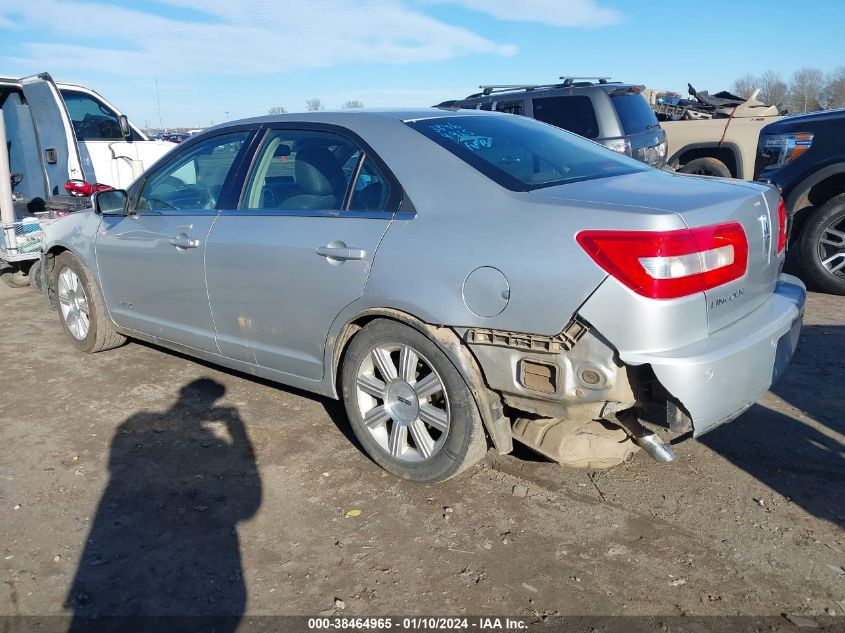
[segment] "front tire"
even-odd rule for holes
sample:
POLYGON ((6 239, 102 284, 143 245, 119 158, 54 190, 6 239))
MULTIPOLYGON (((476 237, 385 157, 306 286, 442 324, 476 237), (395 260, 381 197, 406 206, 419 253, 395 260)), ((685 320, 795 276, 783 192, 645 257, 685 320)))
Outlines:
POLYGON ((800 265, 807 277, 823 291, 834 294, 845 295, 845 194, 839 194, 814 211, 804 224, 799 237, 800 265))
POLYGON ((123 344, 126 339, 117 332, 107 313, 101 293, 87 268, 71 253, 65 252, 56 257, 50 282, 51 287, 55 290, 59 317, 63 327, 71 341, 77 348, 86 353, 94 353, 114 348, 123 344))
POLYGON ((380 318, 368 324, 352 339, 343 361, 341 380, 344 403, 355 435, 369 456, 386 471, 405 479, 423 483, 442 482, 476 463, 484 456, 487 446, 481 418, 473 396, 464 378, 438 346, 418 331, 395 321, 380 318))
POLYGON ((731 178, 732 174, 726 164, 719 160, 711 157, 702 157, 691 161, 685 164, 677 170, 678 172, 693 175, 701 175, 715 177, 731 178))

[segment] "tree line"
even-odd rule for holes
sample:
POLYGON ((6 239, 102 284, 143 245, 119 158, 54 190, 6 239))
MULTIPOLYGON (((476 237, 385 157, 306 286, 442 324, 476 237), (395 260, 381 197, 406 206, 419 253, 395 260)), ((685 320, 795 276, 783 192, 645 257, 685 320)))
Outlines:
MULTIPOLYGON (((306 100, 306 111, 317 111, 325 109, 320 98, 311 98, 306 100)), ((360 109, 364 107, 363 103, 358 100, 347 100, 341 107, 344 109, 360 109)), ((269 108, 268 114, 273 115, 286 114, 287 110, 280 105, 269 108)))
POLYGON ((828 109, 845 107, 845 65, 827 74, 816 68, 803 68, 795 71, 787 81, 777 72, 769 70, 759 75, 747 74, 734 80, 732 91, 739 97, 749 98, 755 89, 760 89, 758 100, 766 104, 787 110, 791 113, 810 112, 828 109))

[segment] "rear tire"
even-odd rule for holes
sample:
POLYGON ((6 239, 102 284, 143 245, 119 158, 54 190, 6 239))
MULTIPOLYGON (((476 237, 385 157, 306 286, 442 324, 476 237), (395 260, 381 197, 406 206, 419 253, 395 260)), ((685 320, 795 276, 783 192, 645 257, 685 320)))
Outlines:
POLYGON ((798 240, 801 269, 812 282, 822 290, 832 294, 845 295, 845 194, 841 194, 831 199, 814 211, 803 224, 798 240))
POLYGON ((34 262, 30 268, 29 273, 29 280, 30 286, 34 289, 39 292, 43 291, 41 284, 41 264, 40 259, 34 262))
POLYGON ((12 288, 22 288, 27 287, 30 283, 30 277, 16 264, 4 266, 0 272, 0 279, 8 286, 12 288))
POLYGON ((73 344, 84 353, 94 353, 118 347, 126 341, 125 337, 118 333, 108 314, 100 291, 88 269, 70 252, 64 252, 56 257, 51 275, 50 286, 54 289, 59 316, 62 326, 73 344))
POLYGON ((343 399, 354 433, 368 455, 385 470, 399 477, 421 483, 433 483, 449 479, 482 459, 487 449, 486 437, 475 400, 464 378, 440 348, 417 330, 395 321, 380 318, 366 325, 352 340, 344 357, 341 376, 343 399))
POLYGON ((680 173, 695 175, 701 175, 715 177, 731 178, 732 175, 728 167, 721 161, 715 158, 709 157, 702 157, 691 161, 685 164, 677 170, 680 173))

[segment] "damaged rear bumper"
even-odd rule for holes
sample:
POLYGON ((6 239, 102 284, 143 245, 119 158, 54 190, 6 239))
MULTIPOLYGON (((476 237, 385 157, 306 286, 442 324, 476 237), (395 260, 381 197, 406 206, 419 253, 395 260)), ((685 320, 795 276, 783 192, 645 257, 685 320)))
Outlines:
POLYGON ((694 437, 698 437, 719 425, 734 419, 762 397, 783 372, 793 356, 801 330, 806 291, 801 281, 791 275, 781 275, 775 291, 768 301, 738 321, 691 345, 658 353, 620 353, 621 360, 630 365, 650 365, 662 386, 683 405, 692 420, 694 437))

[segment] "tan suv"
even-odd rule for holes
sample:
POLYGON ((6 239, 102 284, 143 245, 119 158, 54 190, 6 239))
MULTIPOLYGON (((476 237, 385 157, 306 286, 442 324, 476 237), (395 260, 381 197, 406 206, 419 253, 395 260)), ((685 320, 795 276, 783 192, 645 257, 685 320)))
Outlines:
POLYGON ((668 164, 683 173, 739 178, 749 180, 753 179, 758 137, 761 129, 766 125, 781 118, 781 114, 776 106, 769 106, 757 100, 758 90, 747 101, 724 91, 711 96, 706 92, 697 92, 690 86, 691 99, 678 99, 677 95, 650 90, 644 91, 643 96, 647 99, 666 133, 668 164))

